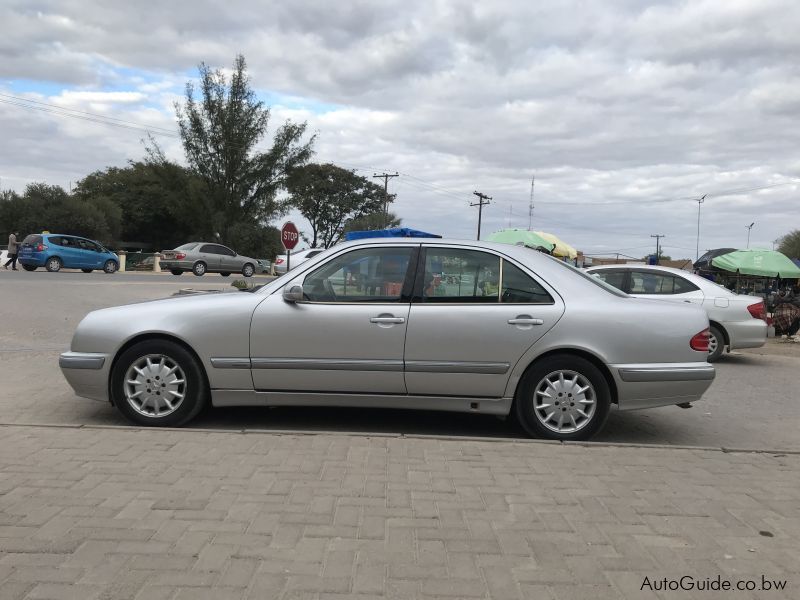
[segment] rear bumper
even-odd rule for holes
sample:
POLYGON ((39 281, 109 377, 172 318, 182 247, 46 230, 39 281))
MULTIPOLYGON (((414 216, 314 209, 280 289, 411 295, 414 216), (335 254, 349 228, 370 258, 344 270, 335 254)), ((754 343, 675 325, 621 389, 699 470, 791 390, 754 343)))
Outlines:
POLYGON ((726 330, 730 339, 730 350, 738 349, 761 347, 766 343, 767 337, 768 326, 766 322, 760 319, 753 318, 745 321, 723 322, 721 324, 726 330))
POLYGON ((47 255, 40 253, 33 253, 35 254, 22 255, 18 255, 18 262, 23 265, 34 266, 38 267, 45 266, 47 259, 47 255))
POLYGON ((66 380, 78 396, 101 401, 108 401, 108 374, 110 366, 110 361, 108 355, 95 353, 65 352, 59 356, 59 365, 66 380))
POLYGON ((610 365, 617 386, 619 410, 631 410, 685 403, 699 400, 712 383, 715 376, 714 367, 707 363, 683 363, 633 364, 610 365))

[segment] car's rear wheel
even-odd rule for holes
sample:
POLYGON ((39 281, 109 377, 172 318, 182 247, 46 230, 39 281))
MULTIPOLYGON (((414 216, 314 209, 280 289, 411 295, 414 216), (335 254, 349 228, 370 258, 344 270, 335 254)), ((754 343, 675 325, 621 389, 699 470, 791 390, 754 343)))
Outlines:
POLYGON ((108 274, 112 274, 116 272, 117 270, 117 263, 113 260, 107 260, 104 264, 103 271, 108 274))
POLYGON ((114 404, 127 419, 139 425, 167 427, 183 425, 195 417, 207 403, 208 389, 202 369, 193 355, 179 344, 166 340, 148 340, 136 344, 121 354, 112 371, 111 388, 114 404))
POLYGON ((47 271, 52 272, 58 272, 62 268, 63 264, 60 258, 56 257, 52 257, 47 260, 46 265, 47 271))
POLYGON ((220 275, 224 277, 228 277, 232 274, 229 272, 221 272, 220 275))
POLYGON ((93 269, 80 269, 85 273, 92 273, 93 271, 93 269))
POLYGON ((714 325, 711 325, 709 329, 709 349, 708 362, 714 362, 720 358, 725 348, 725 340, 724 335, 720 329, 714 325))
POLYGON ((174 275, 178 276, 182 275, 183 271, 180 269, 171 269, 170 273, 171 272, 174 275))
POLYGON ((23 264, 22 266, 24 270, 31 272, 37 270, 37 266, 33 265, 29 265, 23 264))
POLYGON ((252 264, 248 263, 243 266, 242 273, 243 277, 252 277, 255 271, 254 267, 252 264))
POLYGON ((203 262, 198 262, 194 264, 193 269, 194 276, 203 276, 207 270, 207 265, 203 262))
POLYGON ((515 417, 526 432, 531 436, 559 440, 585 440, 597 433, 606 421, 610 408, 611 396, 607 380, 596 366, 584 358, 565 354, 548 357, 533 364, 524 375, 518 389, 514 404, 515 417))

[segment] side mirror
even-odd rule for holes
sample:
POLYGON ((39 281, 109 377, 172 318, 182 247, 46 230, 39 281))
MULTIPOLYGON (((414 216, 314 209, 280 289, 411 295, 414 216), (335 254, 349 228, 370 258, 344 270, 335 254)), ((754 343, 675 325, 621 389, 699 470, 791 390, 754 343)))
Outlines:
POLYGON ((302 302, 304 299, 303 286, 299 284, 291 284, 283 288, 283 298, 285 302, 293 303, 302 302))

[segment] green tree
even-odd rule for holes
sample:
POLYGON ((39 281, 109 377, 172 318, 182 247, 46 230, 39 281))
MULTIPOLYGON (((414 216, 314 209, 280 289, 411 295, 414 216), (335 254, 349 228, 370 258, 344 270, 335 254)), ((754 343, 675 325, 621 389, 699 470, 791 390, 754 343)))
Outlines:
POLYGON ((256 96, 250 85, 244 57, 239 55, 235 60, 229 81, 221 70, 213 70, 203 63, 199 67, 199 98, 195 98, 195 85, 187 82, 185 102, 175 104, 183 146, 189 167, 205 181, 210 207, 210 217, 225 243, 233 243, 231 232, 241 231, 241 223, 252 222, 263 225, 281 213, 283 209, 277 193, 286 186, 287 172, 307 162, 311 155, 314 136, 305 141, 306 123, 286 122, 278 128, 267 151, 256 151, 256 146, 267 134, 270 111, 256 96))
MULTIPOLYGON (((345 226, 349 222, 383 210, 384 192, 382 187, 350 170, 329 164, 309 164, 293 170, 288 180, 289 204, 299 210, 309 223, 311 230, 311 237, 305 240, 313 247, 322 246, 327 248, 339 241, 343 237, 345 226)), ((390 194, 389 203, 394 199, 390 194)))
POLYGON ((800 258, 800 230, 794 230, 781 238, 779 242, 778 251, 784 254, 790 258, 800 258))
POLYGON ((213 227, 208 215, 208 207, 205 203, 204 184, 200 178, 187 169, 169 161, 132 162, 127 168, 110 168, 90 174, 77 184, 75 195, 86 200, 108 200, 121 210, 120 241, 140 243, 143 247, 158 250, 171 248, 194 239, 210 239, 213 227))
POLYGON ((402 223, 402 219, 398 217, 393 213, 389 211, 388 216, 381 211, 367 214, 360 217, 354 218, 348 221, 344 229, 345 233, 352 231, 370 231, 379 230, 387 228, 391 228, 400 227, 402 223))
POLYGON ((120 232, 121 212, 114 203, 104 198, 95 198, 87 199, 68 194, 62 187, 41 183, 28 184, 22 195, 6 194, 0 202, 0 227, 5 230, 16 229, 23 235, 45 231, 82 236, 97 240, 105 244, 113 244, 120 232))

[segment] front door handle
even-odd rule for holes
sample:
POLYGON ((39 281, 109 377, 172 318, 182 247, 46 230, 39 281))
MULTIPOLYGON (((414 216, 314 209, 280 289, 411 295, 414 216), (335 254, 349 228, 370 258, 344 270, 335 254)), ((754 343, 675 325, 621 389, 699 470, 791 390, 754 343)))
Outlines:
POLYGON ((405 322, 405 318, 401 317, 387 316, 381 316, 377 317, 371 317, 370 320, 371 323, 382 324, 401 324, 405 322))
POLYGON ((529 317, 523 317, 521 316, 516 318, 508 320, 508 324, 513 325, 541 325, 545 322, 542 319, 538 319, 529 317))

